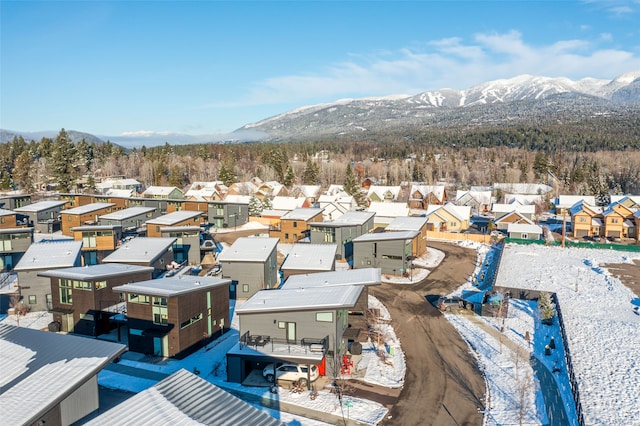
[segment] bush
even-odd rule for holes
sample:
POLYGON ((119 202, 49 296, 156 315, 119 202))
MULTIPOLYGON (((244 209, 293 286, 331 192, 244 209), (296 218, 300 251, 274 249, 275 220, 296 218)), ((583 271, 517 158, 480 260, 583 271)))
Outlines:
POLYGON ((551 300, 550 294, 547 292, 541 292, 538 301, 538 309, 540 314, 541 320, 543 324, 552 324, 555 316, 555 304, 551 300))

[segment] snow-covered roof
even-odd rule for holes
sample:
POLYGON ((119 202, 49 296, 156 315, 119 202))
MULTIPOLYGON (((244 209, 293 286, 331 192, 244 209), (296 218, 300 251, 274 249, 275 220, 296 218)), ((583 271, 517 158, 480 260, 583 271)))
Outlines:
POLYGON ((149 207, 138 206, 134 207, 131 207, 124 209, 111 213, 99 216, 99 219, 116 220, 124 220, 149 213, 155 211, 155 207, 149 207))
POLYGON ((594 206, 596 205, 595 196, 577 195, 559 195, 555 201, 555 205, 556 209, 564 208, 568 209, 576 204, 581 201, 589 205, 594 206))
POLYGON ((268 290, 261 290, 257 292, 236 309, 237 315, 267 312, 279 312, 305 310, 312 310, 317 311, 331 309, 341 309, 354 307, 357 302, 363 290, 363 286, 357 285, 343 286, 319 287, 268 290))
POLYGON ((542 229, 539 225, 531 224, 509 223, 507 230, 508 233, 523 233, 538 234, 542 234, 542 229))
POLYGON ((261 216, 264 217, 280 217, 288 213, 288 210, 287 210, 266 209, 261 212, 261 216))
POLYGON ((516 203, 516 202, 523 205, 529 205, 534 204, 540 202, 544 200, 544 195, 522 194, 505 194, 504 197, 505 202, 509 204, 516 203))
POLYGON ((240 424, 256 426, 279 426, 283 423, 269 415, 207 381, 184 369, 181 369, 149 388, 137 394, 86 423, 86 425, 99 426, 123 425, 132 423, 150 425, 233 425, 240 424))
POLYGON ((31 204, 21 207, 15 208, 14 211, 21 213, 31 213, 44 211, 62 206, 66 204, 66 201, 54 200, 48 200, 46 201, 42 201, 31 204))
POLYGON ((281 219, 292 220, 298 220, 307 221, 322 213, 323 209, 319 208, 296 208, 281 217, 281 219))
POLYGON ((334 195, 338 193, 344 192, 344 187, 343 185, 335 184, 331 184, 325 192, 325 194, 330 195, 334 195))
POLYGON ((202 212, 197 211, 185 210, 180 210, 160 216, 156 218, 150 219, 146 221, 147 224, 160 225, 173 225, 202 215, 202 212))
POLYGON ((227 195, 226 195, 223 201, 216 201, 216 203, 222 203, 227 202, 225 203, 243 204, 247 204, 247 206, 250 202, 251 196, 249 195, 243 195, 229 194, 227 195))
POLYGON ((387 193, 391 194, 391 199, 396 201, 401 191, 401 186, 387 186, 371 185, 367 192, 366 197, 370 199, 374 193, 380 200, 385 199, 385 194, 387 193))
POLYGON ((410 210, 406 203, 386 202, 371 202, 368 208, 368 211, 375 212, 376 218, 383 217, 391 217, 408 216, 410 210))
POLYGON ((111 207, 115 205, 115 203, 111 203, 95 202, 97 203, 92 203, 85 205, 61 211, 62 214, 80 215, 85 214, 104 209, 111 207))
POLYGON ((506 193, 523 194, 530 194, 534 195, 539 194, 544 194, 549 192, 554 189, 548 185, 543 184, 521 183, 493 183, 493 189, 495 190, 499 189, 506 193))
POLYGON ((0 209, 0 216, 8 216, 15 215, 16 213, 16 212, 11 210, 5 209, 0 209))
POLYGON ((412 239, 419 235, 419 231, 389 231, 391 232, 376 233, 372 233, 364 234, 353 239, 352 242, 378 241, 389 240, 412 239))
POLYGON ((429 194, 433 194, 434 198, 435 197, 442 202, 445 202, 444 198, 445 186, 443 185, 430 185, 412 184, 410 191, 410 197, 412 197, 415 192, 419 192, 422 196, 422 198, 426 197, 429 194))
POLYGON ((118 189, 110 188, 112 189, 108 189, 105 193, 106 196, 112 197, 129 198, 133 196, 134 194, 134 190, 132 189, 118 189))
POLYGON ((56 240, 54 241, 42 241, 37 243, 31 244, 14 269, 16 271, 24 271, 38 269, 74 267, 78 259, 82 245, 82 241, 68 240, 56 240))
POLYGON ((84 384, 115 358, 126 350, 125 345, 99 340, 65 334, 45 332, 22 327, 17 327, 0 323, 0 354, 2 354, 2 368, 0 368, 0 405, 4 424, 35 424, 41 417, 84 384))
POLYGON ((307 200, 303 197, 276 196, 271 201, 272 208, 275 210, 284 210, 291 211, 297 208, 301 208, 307 200))
POLYGON ((396 217, 391 223, 386 226, 385 231, 420 231, 426 226, 427 222, 427 217, 396 217))
POLYGON ((285 282, 279 289, 303 288, 342 285, 377 285, 381 284, 381 268, 363 268, 361 269, 347 269, 335 271, 313 273, 311 274, 301 274, 289 276, 285 282))
POLYGON ((337 244, 305 244, 294 244, 288 254, 281 267, 282 270, 312 270, 327 271, 332 269, 335 262, 335 258, 337 251, 337 244))
POLYGON ((491 207, 491 211, 495 213, 508 213, 514 211, 523 214, 535 214, 535 205, 508 204, 504 204, 494 203, 491 207))
POLYGON ((116 250, 103 259, 103 263, 128 263, 132 262, 137 263, 151 263, 164 254, 172 245, 176 240, 176 238, 162 238, 136 237, 123 244, 116 250))
POLYGON ((218 261, 257 262, 262 262, 266 261, 276 248, 279 238, 257 237, 240 237, 229 247, 224 249, 218 256, 218 261))
POLYGON ((231 279, 223 279, 212 277, 205 277, 186 275, 180 275, 171 277, 136 282, 113 287, 113 291, 117 292, 141 294, 162 297, 173 297, 223 285, 230 285, 231 279))
POLYGON ((130 274, 144 272, 153 272, 154 268, 145 266, 130 265, 124 264, 113 263, 111 264, 100 264, 88 266, 67 268, 45 271, 38 273, 39 276, 74 279, 79 280, 91 280, 121 276, 125 276, 130 274))
POLYGON ((347 211, 333 221, 325 222, 317 222, 311 223, 311 226, 336 227, 341 227, 358 225, 362 225, 375 216, 375 212, 359 211, 347 211))
POLYGON ((301 191, 304 196, 308 198, 316 198, 320 192, 321 190, 321 186, 319 185, 299 185, 298 187, 301 191))
POLYGON ((174 191, 178 191, 182 194, 181 190, 174 186, 148 186, 142 194, 143 197, 154 196, 166 196, 170 195, 174 191))
POLYGON ((491 199, 492 195, 490 190, 481 190, 473 191, 475 190, 463 191, 456 191, 456 202, 467 196, 472 198, 476 200, 480 204, 487 205, 491 204, 491 199))

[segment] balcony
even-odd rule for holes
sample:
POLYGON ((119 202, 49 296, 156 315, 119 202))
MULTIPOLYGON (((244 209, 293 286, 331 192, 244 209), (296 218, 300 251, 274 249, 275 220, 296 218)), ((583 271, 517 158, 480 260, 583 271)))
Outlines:
POLYGON ((274 356, 302 356, 320 359, 328 352, 329 335, 321 339, 317 338, 303 338, 299 340, 292 340, 276 338, 266 335, 253 335, 248 331, 239 338, 239 348, 241 351, 247 349, 274 356))

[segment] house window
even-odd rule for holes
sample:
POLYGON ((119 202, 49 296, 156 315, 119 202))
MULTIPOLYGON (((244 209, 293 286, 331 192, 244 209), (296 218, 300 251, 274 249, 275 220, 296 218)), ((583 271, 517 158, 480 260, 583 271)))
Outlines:
POLYGON ((245 293, 249 292, 249 284, 243 284, 242 289, 243 292, 245 293))
POLYGON ((0 240, 0 250, 3 251, 11 251, 12 249, 12 244, 11 240, 0 240))
POLYGON ((333 322, 333 312, 317 312, 316 315, 316 321, 319 322, 333 322))
POLYGON ((105 281, 99 281, 95 282, 95 288, 96 290, 106 288, 107 286, 107 282, 105 281))
POLYGON ((297 228, 297 222, 295 221, 293 221, 293 228, 297 228))
POLYGON ((60 303, 65 304, 72 304, 72 289, 70 288, 62 287, 58 290, 60 290, 60 303))
POLYGON ((450 226, 453 227, 457 227, 457 222, 450 222, 450 226))
POLYGON ((279 321, 278 324, 278 328, 281 329, 285 329, 286 325, 286 322, 282 321, 279 321))
POLYGON ((49 307, 52 303, 52 294, 46 294, 46 302, 48 306, 49 304, 49 307))
POLYGON ((528 234, 524 233, 522 234, 521 235, 521 239, 528 239, 528 234))
POLYGON ((74 280, 73 283, 73 287, 77 289, 87 290, 91 290, 92 288, 91 282, 74 280))
POLYGON ((166 298, 158 297, 153 297, 152 301, 154 306, 167 306, 167 300, 166 298))
POLYGON ((128 295, 128 302, 132 303, 145 304, 149 304, 150 302, 150 297, 147 295, 141 295, 130 293, 128 295))
POLYGON ((159 325, 167 325, 168 323, 168 308, 165 306, 153 306, 152 310, 153 318, 153 323, 159 325))
POLYGON ((203 314, 201 313, 198 314, 191 318, 186 321, 182 322, 180 327, 183 329, 200 320, 203 318, 203 314))
POLYGON ((287 233, 285 233, 285 238, 284 236, 285 240, 287 240, 289 239, 289 234, 287 233))
POLYGON ((29 295, 28 299, 28 303, 31 305, 33 305, 37 303, 37 300, 36 295, 29 295))
POLYGON ((584 223, 586 222, 586 218, 584 217, 580 217, 579 220, 579 222, 584 223))

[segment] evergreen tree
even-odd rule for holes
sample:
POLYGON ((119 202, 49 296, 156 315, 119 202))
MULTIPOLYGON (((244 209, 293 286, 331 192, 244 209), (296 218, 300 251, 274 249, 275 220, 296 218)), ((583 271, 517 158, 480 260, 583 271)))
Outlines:
POLYGON ((273 209, 273 205, 271 199, 268 197, 266 197, 262 200, 263 210, 268 210, 273 209))
POLYGON ((77 164, 77 153, 76 148, 65 130, 62 128, 52 145, 51 155, 49 159, 49 166, 51 174, 57 184, 60 192, 68 192, 75 187, 75 182, 79 174, 79 168, 77 164))
POLYGON ((343 184, 343 188, 346 193, 353 196, 358 206, 361 206, 365 204, 364 196, 358 183, 356 177, 350 164, 347 164, 345 180, 343 184))
POLYGON ((226 186, 231 186, 235 181, 235 176, 232 164, 227 160, 222 161, 218 174, 218 180, 222 181, 226 186))
POLYGON ((412 181, 415 182, 423 182, 424 180, 424 176, 421 169, 419 167, 417 162, 414 162, 414 165, 412 173, 412 181))
POLYGON ((539 296, 538 303, 538 308, 542 322, 546 324, 547 323, 552 323, 555 315, 555 305, 552 301, 549 292, 541 292, 539 296))
POLYGON ((249 210, 249 216, 257 217, 261 216, 262 212, 264 208, 262 203, 258 198, 257 196, 253 195, 252 195, 249 201, 248 212, 249 210))
POLYGON ((23 151, 16 159, 14 163, 13 175, 13 179, 15 183, 19 188, 29 192, 33 189, 34 179, 33 173, 34 163, 32 158, 27 151, 23 151))
POLYGON ((317 184, 319 173, 319 169, 316 163, 309 159, 307 161, 306 167, 304 171, 303 178, 303 183, 306 185, 313 185, 317 184))
POLYGON ((293 184, 295 180, 295 175, 293 169, 291 165, 290 164, 287 168, 287 169, 283 183, 286 187, 290 188, 293 184))

